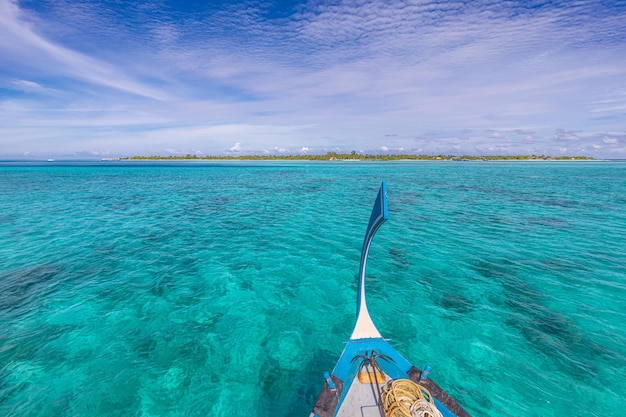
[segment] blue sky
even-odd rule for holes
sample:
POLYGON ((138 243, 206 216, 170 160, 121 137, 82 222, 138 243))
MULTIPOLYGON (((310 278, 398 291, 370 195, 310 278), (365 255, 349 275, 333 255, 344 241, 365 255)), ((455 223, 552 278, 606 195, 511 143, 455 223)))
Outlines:
POLYGON ((48 157, 58 155, 89 157, 183 154, 211 155, 261 153, 390 152, 397 153, 586 155, 603 158, 626 158, 626 1, 407 1, 393 0, 341 1, 149 1, 0 0, 0 156, 48 157))

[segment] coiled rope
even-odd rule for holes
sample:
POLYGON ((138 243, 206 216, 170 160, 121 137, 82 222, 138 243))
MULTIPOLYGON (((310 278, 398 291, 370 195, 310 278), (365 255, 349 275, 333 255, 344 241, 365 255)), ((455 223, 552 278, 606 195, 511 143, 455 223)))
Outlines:
POLYGON ((433 398, 429 391, 424 387, 408 379, 398 379, 389 381, 383 386, 381 396, 381 405, 386 417, 442 417, 441 413, 434 404, 433 398))

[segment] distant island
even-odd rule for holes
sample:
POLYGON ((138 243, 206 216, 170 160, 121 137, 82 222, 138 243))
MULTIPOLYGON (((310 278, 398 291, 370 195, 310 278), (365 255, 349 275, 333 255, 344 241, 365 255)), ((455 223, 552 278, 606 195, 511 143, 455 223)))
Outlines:
POLYGON ((544 160, 548 161, 565 160, 596 160, 592 157, 582 156, 557 156, 535 155, 512 155, 508 156, 494 155, 481 156, 469 155, 458 156, 454 155, 426 155, 404 154, 361 154, 354 151, 350 153, 343 153, 329 152, 325 154, 270 155, 202 156, 189 154, 172 156, 136 156, 120 158, 106 158, 106 160, 118 160, 139 161, 150 160, 154 161, 189 160, 193 161, 216 160, 271 161, 285 160, 290 161, 402 161, 439 161, 443 160, 450 161, 494 161, 498 160, 515 161, 539 161, 544 160))

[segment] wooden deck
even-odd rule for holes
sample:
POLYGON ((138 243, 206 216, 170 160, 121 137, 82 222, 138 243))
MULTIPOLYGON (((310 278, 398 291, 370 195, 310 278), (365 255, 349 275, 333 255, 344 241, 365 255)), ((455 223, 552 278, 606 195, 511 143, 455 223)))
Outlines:
POLYGON ((383 380, 377 385, 374 379, 370 377, 374 374, 369 374, 361 375, 357 374, 354 379, 347 393, 337 417, 384 417, 381 411, 379 400, 379 391, 382 387, 390 378, 385 375, 383 380), (359 410, 359 414, 355 414, 355 410, 359 410))

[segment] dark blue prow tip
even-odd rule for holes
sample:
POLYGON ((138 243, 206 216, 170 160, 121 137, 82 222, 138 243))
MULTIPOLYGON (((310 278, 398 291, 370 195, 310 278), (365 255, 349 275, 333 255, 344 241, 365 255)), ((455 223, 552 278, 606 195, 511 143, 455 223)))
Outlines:
POLYGON ((358 318, 361 307, 361 294, 364 290, 366 267, 369 248, 374 236, 379 228, 389 217, 388 211, 387 190, 387 185, 386 180, 382 180, 370 217, 363 244, 362 248, 359 272, 359 292, 357 295, 357 316, 358 318))

